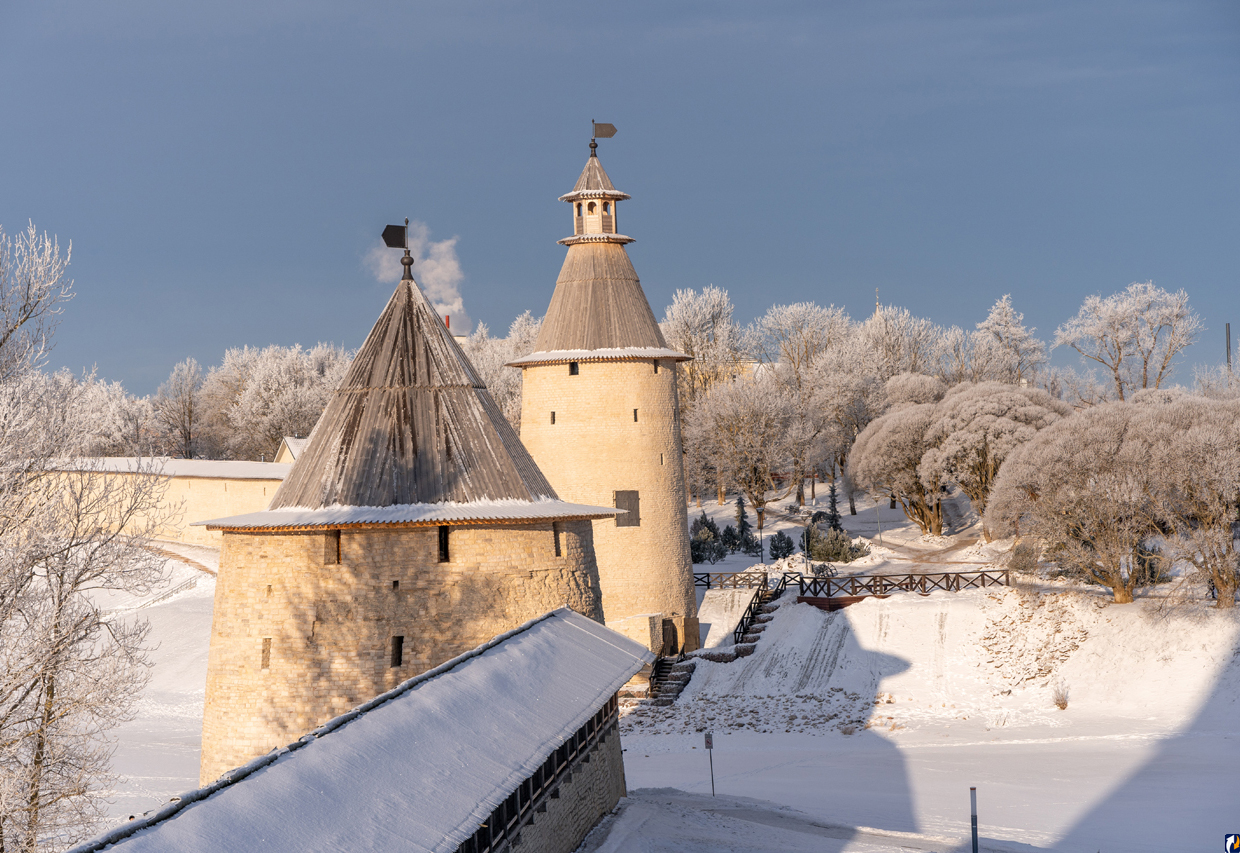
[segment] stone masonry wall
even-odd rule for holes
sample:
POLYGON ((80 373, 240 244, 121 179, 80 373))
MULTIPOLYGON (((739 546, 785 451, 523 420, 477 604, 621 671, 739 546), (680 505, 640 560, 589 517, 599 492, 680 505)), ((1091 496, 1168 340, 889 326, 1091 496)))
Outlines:
MULTIPOLYGON (((210 531, 204 526, 189 526, 194 522, 266 510, 282 480, 278 479, 250 479, 170 476, 160 500, 159 514, 172 513, 156 532, 156 538, 220 548, 222 535, 220 531, 210 531)), ((97 476, 119 478, 133 477, 132 474, 108 472, 97 476)))
POLYGON ((590 762, 576 765, 571 782, 560 783, 560 798, 546 799, 547 811, 536 815, 533 823, 522 828, 519 850, 531 853, 572 853, 601 818, 615 807, 619 799, 627 794, 620 740, 618 728, 614 728, 590 755, 590 762))
POLYGON ((612 519, 594 521, 594 541, 606 615, 609 621, 655 612, 665 615, 695 616, 696 610, 688 537, 675 362, 660 361, 657 374, 652 361, 580 362, 578 375, 571 375, 567 364, 544 364, 524 367, 521 439, 562 500, 613 507, 615 490, 638 490, 640 497, 640 527, 621 527, 612 519))
POLYGON ((522 525, 452 525, 447 563, 438 562, 438 528, 344 530, 339 535, 339 563, 332 533, 225 533, 215 599, 205 701, 200 777, 203 784, 269 750, 287 744, 330 719, 416 675, 563 604, 601 622, 602 610, 589 520, 522 525), (404 636, 402 665, 391 667, 393 636, 404 636), (554 556, 558 528, 562 557, 554 556), (264 644, 268 646, 268 668, 262 666, 264 644))

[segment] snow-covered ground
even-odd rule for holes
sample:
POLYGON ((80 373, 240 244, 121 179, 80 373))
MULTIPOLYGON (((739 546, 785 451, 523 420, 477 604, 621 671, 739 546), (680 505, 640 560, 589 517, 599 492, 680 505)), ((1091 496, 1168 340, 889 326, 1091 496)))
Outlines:
MULTIPOLYGON (((1049 583, 1036 589, 999 589, 870 600, 830 615, 785 596, 752 655, 730 663, 701 662, 677 704, 626 718, 622 727, 630 798, 587 842, 587 851, 821 850, 830 851, 967 850, 968 786, 977 785, 984 850, 1155 851, 1217 849, 1223 834, 1240 828, 1240 660, 1240 618, 1208 608, 1166 606, 1160 599, 1110 606, 1100 591, 1072 591, 1049 583), (712 800, 702 729, 715 732, 714 768, 718 797, 712 800), (1052 702, 1056 686, 1067 688, 1068 708, 1060 711, 1052 702)), ((214 578, 186 563, 175 569, 173 580, 197 576, 197 585, 137 612, 152 619, 155 669, 135 721, 120 729, 115 765, 123 775, 111 813, 121 820, 195 787, 214 578)), ((881 521, 886 548, 847 568, 859 571, 963 570, 991 563, 997 549, 975 545, 970 530, 947 542, 925 540, 894 510, 859 501, 859 516, 843 516, 850 533, 872 535, 881 521)), ((731 558, 708 569, 739 571, 755 561, 731 558)), ((795 524, 769 515, 767 533, 785 527, 796 536, 795 524)), ((184 559, 214 569, 211 553, 185 554, 184 559)), ((730 523, 732 505, 706 509, 730 523)))

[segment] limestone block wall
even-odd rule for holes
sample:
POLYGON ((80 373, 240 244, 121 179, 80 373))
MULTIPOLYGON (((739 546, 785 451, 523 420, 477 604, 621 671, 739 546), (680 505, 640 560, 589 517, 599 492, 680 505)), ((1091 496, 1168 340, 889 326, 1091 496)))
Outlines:
MULTIPOLYGON (((173 475, 167 478, 158 513, 163 520, 156 533, 157 538, 220 548, 222 535, 220 531, 209 531, 204 527, 190 526, 194 522, 266 510, 283 479, 277 478, 272 479, 189 477, 173 475)), ((105 472, 94 476, 125 478, 136 475, 117 472, 105 472)))
POLYGON ((656 612, 666 615, 692 616, 697 613, 689 548, 675 362, 646 360, 617 362, 580 362, 574 376, 568 364, 543 364, 524 367, 521 439, 562 500, 613 507, 616 490, 637 490, 640 497, 640 525, 631 527, 610 518, 594 522, 594 540, 605 609, 609 621, 656 612))
POLYGON ((560 783, 560 798, 545 800, 547 812, 536 816, 533 823, 522 828, 520 849, 535 853, 572 853, 601 818, 615 807, 619 799, 627 794, 619 732, 616 726, 590 755, 590 763, 579 763, 574 769, 572 782, 560 783))
POLYGON ((439 562, 438 528, 362 529, 323 533, 225 533, 216 590, 205 700, 200 777, 203 784, 255 757, 294 740, 328 720, 414 676, 552 609, 565 605, 602 623, 603 619, 591 523, 587 520, 521 525, 455 525, 450 528, 448 563, 439 562), (399 666, 393 666, 393 637, 404 637, 399 666), (558 533, 561 557, 554 553, 558 533))

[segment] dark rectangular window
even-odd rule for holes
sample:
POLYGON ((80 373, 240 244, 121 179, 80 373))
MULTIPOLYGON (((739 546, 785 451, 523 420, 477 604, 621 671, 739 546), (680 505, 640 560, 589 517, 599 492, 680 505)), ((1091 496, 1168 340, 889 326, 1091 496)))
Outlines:
POLYGON ((554 553, 555 557, 562 557, 562 552, 561 537, 562 531, 560 522, 552 522, 552 528, 554 544, 554 553))
POLYGON ((449 546, 449 526, 445 525, 438 526, 438 562, 448 562, 450 557, 449 546))
POLYGON ((262 638, 261 661, 261 669, 269 669, 270 665, 272 638, 262 638))
POLYGON ((401 667, 403 660, 403 650, 404 636, 393 636, 391 643, 391 662, 390 664, 392 668, 401 667))
POLYGON ((654 368, 654 372, 656 375, 659 371, 659 363, 656 359, 653 363, 654 368))
POLYGON ((553 410, 550 413, 550 422, 553 426, 556 422, 556 414, 553 410))
POLYGON ((324 564, 340 564, 341 558, 340 530, 335 530, 326 532, 324 546, 324 564))
POLYGON ((397 591, 399 588, 399 580, 393 580, 391 587, 393 591, 397 591))
POLYGON ((569 375, 579 375, 579 362, 569 362, 569 375))
POLYGON ((638 421, 638 409, 635 408, 633 411, 633 421, 636 422, 638 421))
POLYGON ((626 510, 624 514, 616 515, 616 527, 640 526, 640 507, 639 492, 635 490, 619 490, 614 492, 614 508, 626 510))

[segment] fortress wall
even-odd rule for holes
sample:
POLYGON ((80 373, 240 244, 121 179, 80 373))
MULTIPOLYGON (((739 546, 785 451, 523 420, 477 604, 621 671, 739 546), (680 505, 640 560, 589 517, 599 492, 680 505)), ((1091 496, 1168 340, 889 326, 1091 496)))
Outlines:
POLYGON ((572 375, 567 364, 526 365, 523 372, 522 440, 562 500, 614 507, 616 490, 638 490, 640 497, 640 527, 625 527, 610 519, 594 521, 594 544, 607 619, 617 620, 641 614, 695 616, 696 608, 685 511, 686 501, 674 362, 660 360, 657 374, 652 361, 580 362, 578 375, 572 375))
POLYGON ((603 615, 591 543, 593 531, 589 520, 521 525, 452 525, 447 563, 438 562, 438 528, 344 530, 339 533, 339 564, 333 533, 225 533, 215 600, 204 714, 201 778, 204 785, 224 772, 294 740, 337 715, 536 616, 565 605, 601 622, 603 615), (392 637, 404 636, 401 666, 392 667, 392 637), (268 669, 262 666, 264 639, 269 640, 268 669), (561 556, 554 556, 558 528, 561 556))

